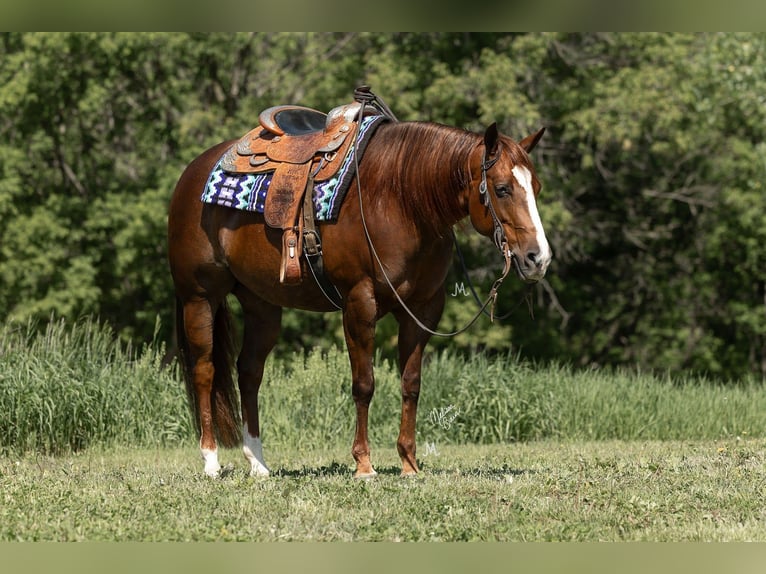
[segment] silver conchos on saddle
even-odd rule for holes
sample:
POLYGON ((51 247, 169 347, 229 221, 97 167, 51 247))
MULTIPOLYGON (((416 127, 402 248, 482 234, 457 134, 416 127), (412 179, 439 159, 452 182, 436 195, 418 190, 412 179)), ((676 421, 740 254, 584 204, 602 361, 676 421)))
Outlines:
MULTIPOLYGON (((278 169, 281 163, 303 164, 327 154, 335 153, 344 156, 351 142, 347 136, 353 132, 355 120, 361 107, 361 103, 355 102, 335 108, 326 115, 316 110, 299 106, 276 106, 263 111, 259 116, 260 125, 243 137, 228 150, 222 159, 221 168, 232 173, 259 173, 278 169), (324 128, 312 130, 305 126, 316 127, 319 117, 324 118, 324 128)), ((333 176, 339 167, 325 162, 314 178, 319 182, 333 176)))

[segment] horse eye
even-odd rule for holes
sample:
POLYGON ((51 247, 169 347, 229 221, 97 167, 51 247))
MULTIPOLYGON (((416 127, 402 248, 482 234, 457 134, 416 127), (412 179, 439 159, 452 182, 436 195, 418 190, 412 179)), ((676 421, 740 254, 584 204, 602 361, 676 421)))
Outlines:
POLYGON ((504 197, 508 195, 509 195, 509 190, 508 186, 504 185, 500 185, 495 187, 495 193, 498 198, 504 197))

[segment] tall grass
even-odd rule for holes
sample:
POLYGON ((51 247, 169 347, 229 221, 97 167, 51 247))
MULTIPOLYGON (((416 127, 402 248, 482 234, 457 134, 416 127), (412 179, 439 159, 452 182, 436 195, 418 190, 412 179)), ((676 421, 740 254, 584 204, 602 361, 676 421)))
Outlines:
POLYGON ((0 333, 0 448, 51 453, 81 449, 94 443, 119 444, 163 445, 187 440, 192 434, 191 422, 179 384, 176 369, 162 367, 163 345, 153 344, 137 349, 117 340, 109 328, 91 319, 72 326, 60 321, 49 323, 43 332, 39 332, 31 325, 19 328, 5 327, 0 333))
MULTIPOLYGON (((513 356, 488 357, 480 354, 467 358, 446 351, 431 355, 425 364, 419 405, 418 438, 422 447, 425 441, 440 444, 478 443, 487 444, 550 438, 574 440, 630 440, 717 439, 738 436, 766 436, 766 389, 761 381, 752 380, 722 383, 689 375, 663 376, 631 370, 577 370, 561 364, 536 365, 513 356)), ((334 349, 294 357, 289 368, 282 362, 267 369, 267 382, 261 392, 265 441, 298 441, 311 447, 318 442, 336 444, 339 439, 350 443, 354 426, 354 408, 350 396, 349 370, 345 351, 334 349)), ((397 368, 391 362, 376 361, 376 393, 370 409, 370 441, 390 447, 398 435, 400 396, 397 368)))
MULTIPOLYGON (((750 380, 724 384, 689 376, 659 376, 636 371, 578 370, 559 364, 537 365, 513 357, 461 356, 442 351, 430 355, 424 368, 418 427, 419 444, 501 443, 549 438, 578 440, 641 439, 715 439, 739 436, 766 436, 766 393, 762 381, 750 380)), ((93 444, 172 445, 196 441, 178 369, 162 365, 163 345, 152 344, 136 349, 116 340, 109 328, 92 320, 72 326, 53 321, 42 333, 30 327, 0 329, 0 450, 54 452, 78 450, 93 444)), ((261 394, 262 436, 271 449, 283 444, 304 450, 350 445, 354 427, 354 413, 347 356, 343 349, 329 348, 269 361, 261 394)), ((376 362, 376 393, 370 411, 370 435, 373 446, 392 446, 398 433, 400 400, 397 366, 379 357, 376 362)))

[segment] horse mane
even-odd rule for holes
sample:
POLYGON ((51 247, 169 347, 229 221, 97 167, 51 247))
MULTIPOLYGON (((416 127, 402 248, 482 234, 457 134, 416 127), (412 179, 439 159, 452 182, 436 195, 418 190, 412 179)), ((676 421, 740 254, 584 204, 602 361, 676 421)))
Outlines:
POLYGON ((461 204, 459 192, 470 184, 469 155, 482 140, 480 135, 463 129, 427 122, 398 122, 384 124, 379 128, 369 145, 366 155, 369 162, 374 152, 378 186, 395 196, 405 216, 440 235, 450 226, 466 215, 465 206, 461 204))

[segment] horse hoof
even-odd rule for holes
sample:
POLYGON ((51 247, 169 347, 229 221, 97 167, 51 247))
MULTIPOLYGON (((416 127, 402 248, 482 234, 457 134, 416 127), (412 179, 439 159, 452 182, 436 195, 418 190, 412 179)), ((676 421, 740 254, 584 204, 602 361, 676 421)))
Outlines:
POLYGON ((256 478, 266 478, 270 476, 270 472, 269 469, 263 466, 253 466, 250 472, 250 476, 256 478))
POLYGON ((361 473, 363 472, 357 472, 353 475, 355 479, 364 480, 369 480, 374 478, 377 476, 377 472, 373 470, 370 472, 361 473))

